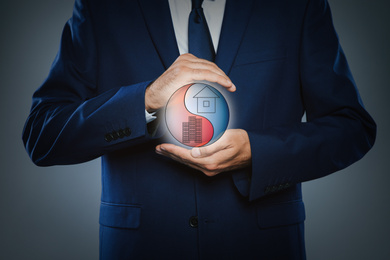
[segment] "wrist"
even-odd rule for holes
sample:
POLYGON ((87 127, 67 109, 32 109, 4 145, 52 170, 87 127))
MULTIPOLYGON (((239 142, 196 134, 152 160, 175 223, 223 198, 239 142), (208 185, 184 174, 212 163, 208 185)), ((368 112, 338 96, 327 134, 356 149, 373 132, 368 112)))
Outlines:
POLYGON ((155 97, 152 87, 151 89, 151 84, 154 84, 152 83, 146 88, 145 93, 145 110, 150 113, 154 112, 155 111, 159 108, 155 106, 156 102, 154 102, 154 95, 155 97))

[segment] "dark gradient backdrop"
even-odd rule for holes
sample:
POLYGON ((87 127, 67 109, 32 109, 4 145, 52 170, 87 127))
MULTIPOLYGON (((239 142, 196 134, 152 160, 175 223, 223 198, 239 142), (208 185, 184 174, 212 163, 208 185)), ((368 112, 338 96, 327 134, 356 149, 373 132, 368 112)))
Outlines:
MULTIPOLYGON (((47 75, 58 48, 62 28, 72 11, 73 0, 1 0, 0 11, 0 102, 1 123, 0 148, 0 259, 83 259, 98 259, 98 212, 100 192, 100 159, 79 165, 40 168, 33 165, 24 150, 21 139, 21 132, 31 104, 31 96, 47 75)), ((316 260, 375 259, 390 259, 390 165, 389 151, 390 139, 389 110, 390 38, 389 16, 390 0, 330 0, 336 27, 366 107, 378 124, 378 134, 376 146, 362 160, 345 170, 327 177, 304 184, 304 197, 307 209, 306 236, 308 258, 316 260)))

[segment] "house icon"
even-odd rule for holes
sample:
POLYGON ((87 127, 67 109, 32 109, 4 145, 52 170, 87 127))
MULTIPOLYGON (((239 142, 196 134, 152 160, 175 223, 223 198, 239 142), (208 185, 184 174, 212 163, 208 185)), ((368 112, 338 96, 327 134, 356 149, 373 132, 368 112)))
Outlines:
POLYGON ((206 86, 193 97, 197 99, 197 112, 200 113, 215 113, 216 111, 216 98, 220 98, 210 87, 206 86))

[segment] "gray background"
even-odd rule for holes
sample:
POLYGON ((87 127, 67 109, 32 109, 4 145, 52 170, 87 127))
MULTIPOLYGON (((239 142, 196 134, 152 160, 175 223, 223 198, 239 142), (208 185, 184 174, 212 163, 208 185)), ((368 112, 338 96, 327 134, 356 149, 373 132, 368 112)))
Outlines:
MULTIPOLYGON (((98 215, 100 192, 100 159, 79 165, 42 168, 34 166, 24 150, 21 139, 22 129, 30 108, 32 94, 45 78, 57 51, 63 25, 72 13, 73 0, 2 0, 0 7, 0 81, 1 89, 0 116, 1 120, 0 177, 0 259, 98 259, 98 215)), ((335 25, 366 107, 378 124, 378 135, 375 147, 360 161, 345 170, 321 179, 304 184, 304 196, 307 212, 306 230, 307 254, 309 259, 355 259, 390 259, 390 198, 389 185, 390 181, 389 146, 389 89, 389 20, 388 12, 390 5, 389 0, 331 0, 335 25)))

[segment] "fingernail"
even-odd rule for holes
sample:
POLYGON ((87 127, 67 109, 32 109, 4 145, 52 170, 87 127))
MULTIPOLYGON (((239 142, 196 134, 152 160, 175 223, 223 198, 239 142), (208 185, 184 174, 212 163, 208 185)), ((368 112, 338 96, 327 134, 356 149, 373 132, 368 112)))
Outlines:
POLYGON ((195 149, 194 147, 191 151, 191 155, 195 158, 200 157, 201 153, 200 154, 200 149, 195 147, 195 149))
POLYGON ((160 146, 156 146, 155 151, 156 149, 156 152, 160 153, 165 150, 161 147, 163 146, 158 145, 160 146))
POLYGON ((236 91, 236 87, 232 82, 232 87, 231 88, 233 92, 236 91))

